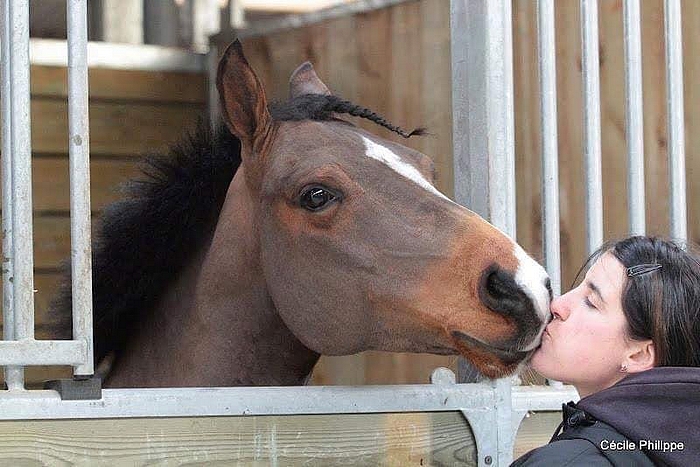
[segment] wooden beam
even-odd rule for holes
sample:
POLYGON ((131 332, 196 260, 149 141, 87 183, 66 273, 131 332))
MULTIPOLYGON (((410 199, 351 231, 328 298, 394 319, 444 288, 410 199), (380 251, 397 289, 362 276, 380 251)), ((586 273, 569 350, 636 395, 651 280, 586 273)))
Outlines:
POLYGON ((245 10, 252 12, 279 13, 286 13, 291 14, 306 13, 322 9, 336 6, 345 3, 351 3, 355 0, 240 0, 241 6, 245 10))
POLYGON ((369 414, 306 416, 207 417, 197 418, 23 421, 0 422, 0 459, 11 460, 12 465, 34 465, 38 463, 103 464, 114 466, 162 463, 200 463, 265 465, 476 465, 474 442, 468 425, 460 412, 392 414, 369 414))

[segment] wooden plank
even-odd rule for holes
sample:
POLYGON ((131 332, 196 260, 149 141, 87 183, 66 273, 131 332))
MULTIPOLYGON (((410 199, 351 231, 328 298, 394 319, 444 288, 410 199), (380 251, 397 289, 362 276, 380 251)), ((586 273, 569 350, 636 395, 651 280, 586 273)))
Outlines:
MULTIPOLYGON (((120 70, 93 68, 89 70, 89 93, 92 101, 102 99, 119 100, 194 103, 205 105, 207 93, 206 75, 201 74, 178 72, 152 72, 137 70, 120 70)), ((55 67, 32 65, 31 70, 31 94, 35 97, 67 97, 67 69, 62 67, 55 67)))
POLYGON ((210 417, 194 418, 26 421, 0 422, 0 458, 14 466, 61 463, 120 466, 124 465, 204 463, 208 465, 227 465, 234 463, 257 466, 278 465, 292 466, 379 465, 394 466, 417 465, 476 465, 474 445, 470 430, 461 413, 446 412, 418 414, 374 414, 307 416, 210 417))
MULTIPOLYGON (((35 312, 36 333, 37 339, 60 339, 69 338, 70 336, 60 334, 56 331, 56 327, 60 324, 70 323, 71 317, 56 316, 48 313, 49 304, 54 299, 57 288, 62 279, 61 275, 57 273, 38 273, 34 275, 35 301, 36 314, 35 312)), ((0 329, 2 329, 2 317, 0 314, 0 329)), ((2 290, 0 290, 0 297, 2 297, 2 290)))
MULTIPOLYGON (((35 268, 46 270, 56 270, 66 263, 70 260, 70 218, 67 216, 36 216, 34 224, 34 240, 35 268)), ((93 226, 96 224, 93 219, 93 226)))
MULTIPOLYGON (((35 211, 68 211, 70 207, 69 198, 69 174, 67 158, 56 157, 46 158, 33 158, 33 206, 35 211)), ((98 211, 121 196, 120 187, 123 182, 140 175, 139 166, 137 161, 104 159, 91 161, 91 199, 93 211, 98 211)))
MULTIPOLYGON (((165 151, 169 145, 179 141, 186 132, 193 127, 198 117, 205 115, 205 106, 189 104, 120 103, 116 102, 95 102, 90 105, 90 150, 92 155, 102 155, 136 156, 158 151, 165 151)), ((37 98, 31 101, 32 123, 32 150, 37 153, 64 154, 68 152, 67 135, 67 102, 62 100, 37 98)))
MULTIPOLYGON (((46 381, 58 379, 71 378, 73 373, 72 367, 68 367, 31 366, 29 367, 25 367, 25 387, 28 389, 43 389, 44 383, 46 381)), ((16 465, 8 460, 0 458, 0 467, 8 467, 16 465)), ((0 388, 4 383, 4 372, 0 370, 0 388)), ((2 451, 2 447, 0 447, 0 452, 2 451)), ((0 441, 0 445, 2 445, 2 441, 0 441)))
POLYGON ((517 228, 517 241, 536 258, 543 258, 542 232, 541 159, 541 146, 539 100, 540 95, 537 53, 537 23, 535 2, 513 2, 513 54, 515 117, 517 228))
POLYGON ((531 450, 547 444, 552 435, 562 420, 562 416, 561 412, 537 412, 527 414, 523 420, 516 435, 514 446, 514 460, 531 450))

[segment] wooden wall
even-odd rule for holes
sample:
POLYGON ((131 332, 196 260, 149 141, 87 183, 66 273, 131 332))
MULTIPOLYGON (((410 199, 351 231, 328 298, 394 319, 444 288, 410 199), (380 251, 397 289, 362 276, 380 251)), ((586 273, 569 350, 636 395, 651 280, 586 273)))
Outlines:
MULTIPOLYGON (((417 0, 370 12, 244 39, 246 54, 273 98, 285 98, 289 74, 304 60, 311 60, 320 76, 335 93, 373 109, 404 128, 426 125, 433 136, 406 140, 369 124, 358 122, 362 126, 433 156, 438 172, 438 188, 449 195, 453 193, 451 125, 449 2, 442 0, 417 0)), ((567 291, 585 257, 584 186, 582 152, 582 100, 579 1, 562 0, 555 3, 556 29, 562 271, 562 290, 567 291)), ((513 0, 518 240, 537 260, 542 260, 540 185, 541 181, 538 67, 536 53, 536 12, 534 0, 513 0)), ((624 112, 622 0, 602 0, 599 5, 602 142, 604 200, 604 230, 606 239, 624 237, 627 232, 626 150, 624 112)), ((668 235, 668 206, 663 25, 663 1, 644 0, 642 8, 647 225, 649 234, 668 235)), ((359 356, 323 358, 315 374, 314 383, 335 384, 425 382, 434 365, 455 366, 455 358, 367 352, 359 356)), ((686 141, 689 232, 691 240, 700 241, 700 182, 700 158, 697 149, 700 138, 700 94, 693 82, 700 70, 700 2, 684 1, 683 6, 686 141)))
MULTIPOLYGON (((90 107, 91 194, 93 221, 98 218, 105 205, 120 197, 120 184, 137 175, 140 157, 150 152, 163 150, 176 141, 185 130, 192 128, 198 116, 206 114, 206 74, 91 69, 89 73, 90 107)), ((36 332, 37 338, 50 338, 55 324, 46 312, 61 277, 59 273, 62 264, 70 255, 69 185, 67 131, 67 77, 65 68, 32 65, 31 70, 31 102, 35 272, 36 332)), ((65 374, 68 368, 46 369, 41 366, 27 369, 27 381, 37 381, 56 374, 65 374)))
MULTIPOLYGON (((112 466, 196 464, 263 466, 275 465, 294 466, 345 466, 349 465, 384 466, 476 466, 476 454, 472 431, 460 412, 429 412, 423 413, 352 414, 341 416, 325 415, 220 417, 140 419, 0 421, 0 467, 15 467, 45 465, 105 465, 112 466)), ((517 435, 513 458, 547 442, 562 417, 558 413, 544 412, 525 418, 517 435)))

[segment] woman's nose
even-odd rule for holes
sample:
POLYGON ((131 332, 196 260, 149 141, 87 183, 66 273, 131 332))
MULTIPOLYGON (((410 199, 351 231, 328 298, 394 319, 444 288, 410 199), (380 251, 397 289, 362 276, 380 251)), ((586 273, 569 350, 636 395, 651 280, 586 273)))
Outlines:
POLYGON ((553 316, 553 319, 557 319, 566 320, 569 315, 568 306, 566 300, 567 293, 552 300, 550 307, 551 312, 553 316))

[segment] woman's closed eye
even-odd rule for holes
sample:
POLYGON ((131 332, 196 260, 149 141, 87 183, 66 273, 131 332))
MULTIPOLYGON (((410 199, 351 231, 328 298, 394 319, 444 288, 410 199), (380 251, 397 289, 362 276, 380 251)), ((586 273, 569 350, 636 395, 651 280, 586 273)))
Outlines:
POLYGON ((590 308, 595 309, 597 309, 597 307, 590 301, 588 297, 585 297, 584 300, 585 305, 590 308))

